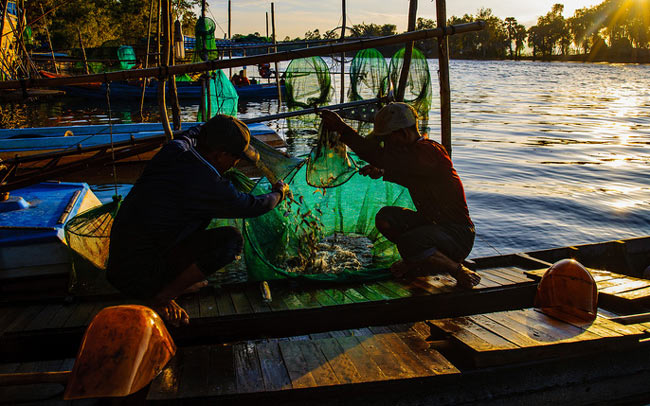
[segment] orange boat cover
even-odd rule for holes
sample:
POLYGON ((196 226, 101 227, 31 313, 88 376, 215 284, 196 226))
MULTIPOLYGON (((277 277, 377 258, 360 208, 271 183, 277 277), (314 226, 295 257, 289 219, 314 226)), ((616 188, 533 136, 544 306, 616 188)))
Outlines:
POLYGON ((149 384, 152 380, 164 367, 176 351, 176 347, 161 318, 150 308, 137 305, 122 305, 103 309, 94 318, 86 331, 69 379, 64 396, 65 400, 84 398, 126 396, 136 392, 149 384))
POLYGON ((535 300, 535 307, 539 308, 545 313, 551 316, 567 322, 580 322, 591 323, 597 316, 597 286, 592 276, 586 268, 574 259, 563 259, 552 265, 546 272, 539 283, 535 300))

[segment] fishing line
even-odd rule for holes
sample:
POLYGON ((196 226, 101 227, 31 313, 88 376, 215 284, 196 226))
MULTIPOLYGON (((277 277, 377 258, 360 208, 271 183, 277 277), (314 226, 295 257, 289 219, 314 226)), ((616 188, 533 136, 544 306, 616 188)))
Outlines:
POLYGON ((486 240, 483 238, 478 234, 476 234, 476 238, 477 237, 484 243, 494 250, 499 256, 503 255, 502 253, 486 240))
POLYGON ((113 139, 112 114, 110 99, 110 82, 106 81, 106 96, 108 108, 108 112, 109 126, 111 147, 112 167, 114 182, 115 196, 118 196, 117 178, 115 161, 115 157, 113 139))

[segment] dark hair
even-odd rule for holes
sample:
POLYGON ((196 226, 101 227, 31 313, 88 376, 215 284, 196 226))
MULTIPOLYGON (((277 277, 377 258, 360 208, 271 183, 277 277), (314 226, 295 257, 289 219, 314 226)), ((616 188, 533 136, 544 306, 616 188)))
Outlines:
POLYGON ((234 155, 240 155, 248 146, 250 138, 250 134, 246 125, 239 120, 230 116, 218 114, 213 117, 202 125, 196 137, 197 143, 197 148, 200 150, 229 152, 234 155))

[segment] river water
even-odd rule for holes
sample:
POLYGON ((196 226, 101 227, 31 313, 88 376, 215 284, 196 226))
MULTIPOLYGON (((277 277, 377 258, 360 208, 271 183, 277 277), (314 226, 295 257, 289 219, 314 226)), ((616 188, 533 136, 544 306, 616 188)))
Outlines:
MULTIPOLYGON (((476 225, 477 239, 471 257, 475 257, 641 236, 650 234, 650 65, 634 65, 489 61, 451 61, 452 121, 453 161, 464 183, 471 215, 476 225)), ((0 105, 0 128, 108 123, 108 111, 106 100, 65 99, 40 103, 0 105)), ((111 116, 114 123, 132 122, 140 112, 137 103, 111 101, 111 116)), ((277 112, 277 101, 240 101, 240 117, 250 117, 277 112)), ((429 135, 439 140, 438 86, 436 82, 437 61, 431 60, 430 65, 434 80, 433 88, 434 100, 429 122, 429 135)), ((182 108, 183 121, 195 121, 198 105, 189 105, 182 108)), ((144 112, 148 121, 158 121, 157 106, 147 105, 144 112)), ((286 131, 286 121, 269 123, 283 136, 286 131)), ((306 152, 304 143, 293 143, 295 153, 306 152)))

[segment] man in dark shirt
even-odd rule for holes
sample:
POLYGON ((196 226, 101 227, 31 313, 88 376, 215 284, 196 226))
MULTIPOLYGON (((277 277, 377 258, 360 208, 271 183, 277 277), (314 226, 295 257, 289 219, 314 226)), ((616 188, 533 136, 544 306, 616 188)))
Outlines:
POLYGON ((207 284, 206 277, 234 260, 240 255, 243 243, 241 233, 235 227, 223 227, 205 230, 212 218, 245 218, 259 216, 275 208, 284 198, 289 187, 281 181, 272 186, 272 193, 256 196, 238 191, 222 174, 243 158, 254 161, 260 157, 250 145, 250 134, 246 125, 235 118, 218 114, 202 126, 191 128, 180 137, 164 146, 152 159, 121 205, 112 227, 107 278, 119 290, 128 296, 147 301, 166 320, 175 325, 188 324, 188 314, 173 300, 180 294, 196 290, 207 284))
POLYGON ((391 206, 382 208, 376 215, 375 222, 377 229, 389 240, 397 244, 402 260, 392 265, 391 270, 396 277, 411 277, 444 271, 452 276, 460 287, 471 288, 480 282, 480 276, 466 267, 462 263, 472 249, 475 235, 474 226, 470 218, 463 186, 444 147, 420 134, 417 125, 417 114, 413 108, 404 103, 392 103, 379 110, 374 121, 374 131, 365 138, 345 123, 337 114, 327 110, 322 110, 321 115, 326 125, 341 134, 341 141, 350 147, 358 156, 369 164, 360 170, 361 174, 377 179, 383 176, 384 180, 399 184, 408 189, 417 211, 391 206))

